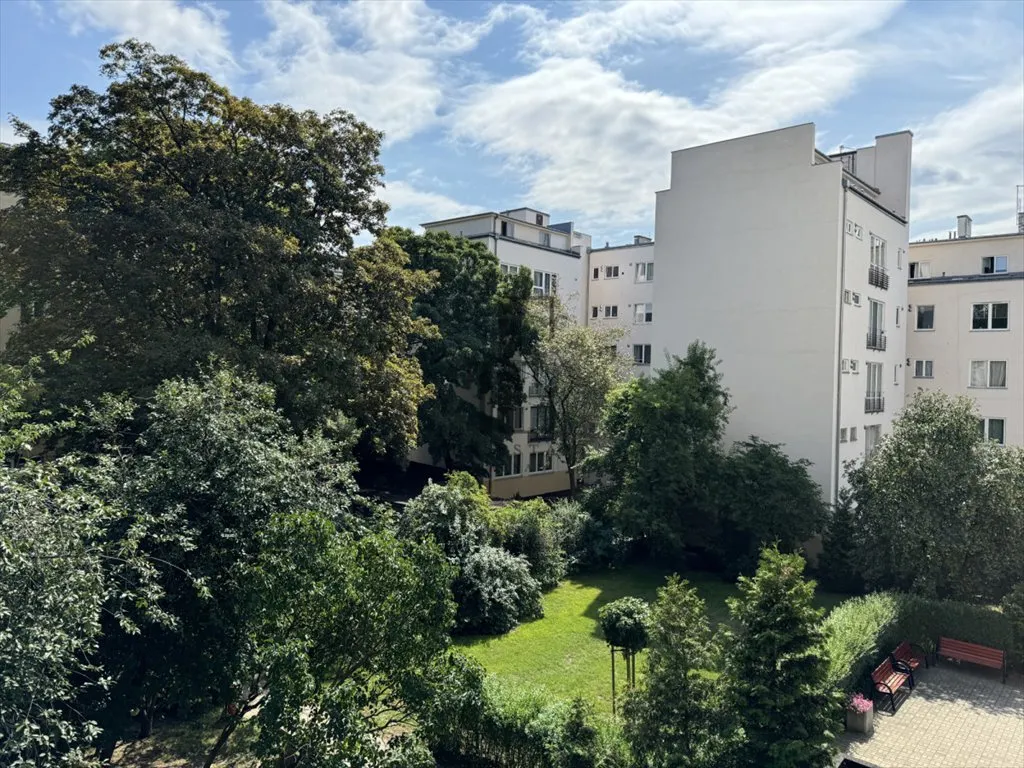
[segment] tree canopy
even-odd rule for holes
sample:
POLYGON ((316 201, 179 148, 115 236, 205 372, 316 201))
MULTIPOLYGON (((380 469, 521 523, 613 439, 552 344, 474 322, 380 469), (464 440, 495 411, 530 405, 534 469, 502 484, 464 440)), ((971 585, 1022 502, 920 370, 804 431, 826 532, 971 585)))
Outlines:
POLYGON ((356 420, 375 449, 401 455, 416 441, 418 407, 429 395, 412 348, 416 341, 433 336, 431 324, 412 315, 413 300, 431 284, 390 238, 356 249, 352 238, 361 231, 381 232, 387 207, 376 197, 384 168, 377 162, 382 135, 341 109, 322 115, 281 105, 263 106, 235 96, 208 76, 143 43, 132 40, 103 47, 101 72, 112 81, 102 93, 77 85, 52 100, 47 134, 16 122, 23 143, 0 149, 0 190, 17 195, 18 203, 0 213, 0 311, 20 305, 22 318, 5 354, 18 362, 51 348, 64 349, 87 330, 96 340, 45 383, 50 401, 78 403, 112 391, 148 396, 161 380, 194 373, 195 365, 212 354, 253 371, 276 388, 277 402, 299 427, 314 425, 340 410, 356 420))

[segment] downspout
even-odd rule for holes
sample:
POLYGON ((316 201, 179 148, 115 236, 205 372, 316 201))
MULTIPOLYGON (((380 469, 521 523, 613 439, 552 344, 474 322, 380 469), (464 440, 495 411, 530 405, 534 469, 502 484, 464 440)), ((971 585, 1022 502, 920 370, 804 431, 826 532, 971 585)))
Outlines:
POLYGON ((840 284, 838 298, 839 315, 838 332, 838 347, 839 357, 836 367, 836 396, 835 419, 833 442, 834 450, 832 504, 837 505, 840 471, 839 444, 838 440, 841 424, 842 367, 841 362, 842 357, 844 309, 846 247, 846 231, 848 183, 845 176, 842 180, 842 212, 840 224, 841 243, 840 256, 840 284))

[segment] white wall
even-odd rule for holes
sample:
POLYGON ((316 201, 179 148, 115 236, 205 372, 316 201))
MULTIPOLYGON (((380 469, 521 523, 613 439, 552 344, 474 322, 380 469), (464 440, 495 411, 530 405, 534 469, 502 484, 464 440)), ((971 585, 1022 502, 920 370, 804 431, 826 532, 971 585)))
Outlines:
POLYGON ((931 277, 982 274, 982 258, 993 256, 1007 256, 1008 273, 1024 271, 1024 235, 1014 233, 1005 235, 911 243, 910 247, 911 261, 928 263, 931 277))
MULTIPOLYGON (((655 243, 638 244, 592 250, 587 277, 589 281, 589 294, 587 312, 587 322, 596 327, 612 327, 621 329, 624 333, 617 346, 626 357, 632 358, 634 344, 654 344, 654 327, 659 319, 658 305, 654 303, 654 282, 637 282, 636 277, 637 262, 655 262, 655 243), (653 303, 653 322, 639 324, 635 322, 635 306, 639 303, 653 303), (604 318, 604 308, 607 304, 618 306, 618 317, 613 319, 604 318), (606 266, 619 266, 619 278, 607 278, 606 266), (593 318, 593 309, 598 306, 598 318, 593 318), (597 280, 593 275, 595 268, 599 273, 597 280)), ((633 371, 636 375, 648 374, 652 366, 634 366, 633 371)), ((655 280, 659 275, 655 269, 655 280)))
POLYGON ((830 494, 835 412, 835 374, 839 361, 837 342, 841 185, 841 166, 837 163, 814 164, 814 126, 809 124, 672 153, 671 189, 657 193, 655 240, 658 254, 653 300, 659 312, 654 335, 656 367, 665 364, 665 354, 684 355, 688 343, 698 338, 716 348, 733 407, 727 437, 734 441, 755 434, 769 441, 785 443, 788 454, 812 460, 812 475, 830 494))

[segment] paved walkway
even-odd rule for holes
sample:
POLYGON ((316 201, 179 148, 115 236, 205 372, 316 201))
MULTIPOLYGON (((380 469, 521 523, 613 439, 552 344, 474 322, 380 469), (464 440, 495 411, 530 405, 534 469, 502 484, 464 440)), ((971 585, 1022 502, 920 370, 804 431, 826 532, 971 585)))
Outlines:
POLYGON ((840 750, 850 757, 884 768, 1024 768, 1024 692, 1020 674, 1011 675, 1004 686, 999 672, 965 665, 962 669, 950 662, 940 661, 939 666, 917 672, 915 690, 898 705, 896 715, 875 711, 873 736, 848 733, 840 740, 840 750))

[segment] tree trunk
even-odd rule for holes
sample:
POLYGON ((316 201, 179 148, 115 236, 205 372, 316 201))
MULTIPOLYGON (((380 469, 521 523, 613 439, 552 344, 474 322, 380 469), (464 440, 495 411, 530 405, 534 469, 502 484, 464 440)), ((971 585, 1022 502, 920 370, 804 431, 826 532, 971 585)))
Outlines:
POLYGON ((228 724, 222 731, 204 763, 203 768, 211 768, 217 756, 227 742, 233 732, 241 721, 242 715, 241 711, 234 716, 228 724))
POLYGON ((576 470, 571 464, 568 468, 569 486, 570 496, 575 498, 577 490, 576 470))
POLYGON ((97 756, 102 765, 109 765, 116 747, 117 739, 113 737, 107 736, 105 732, 101 740, 97 746, 97 756))
POLYGON ((148 738, 152 734, 154 718, 154 707, 150 706, 144 706, 139 712, 137 719, 139 722, 139 739, 143 739, 148 738))

